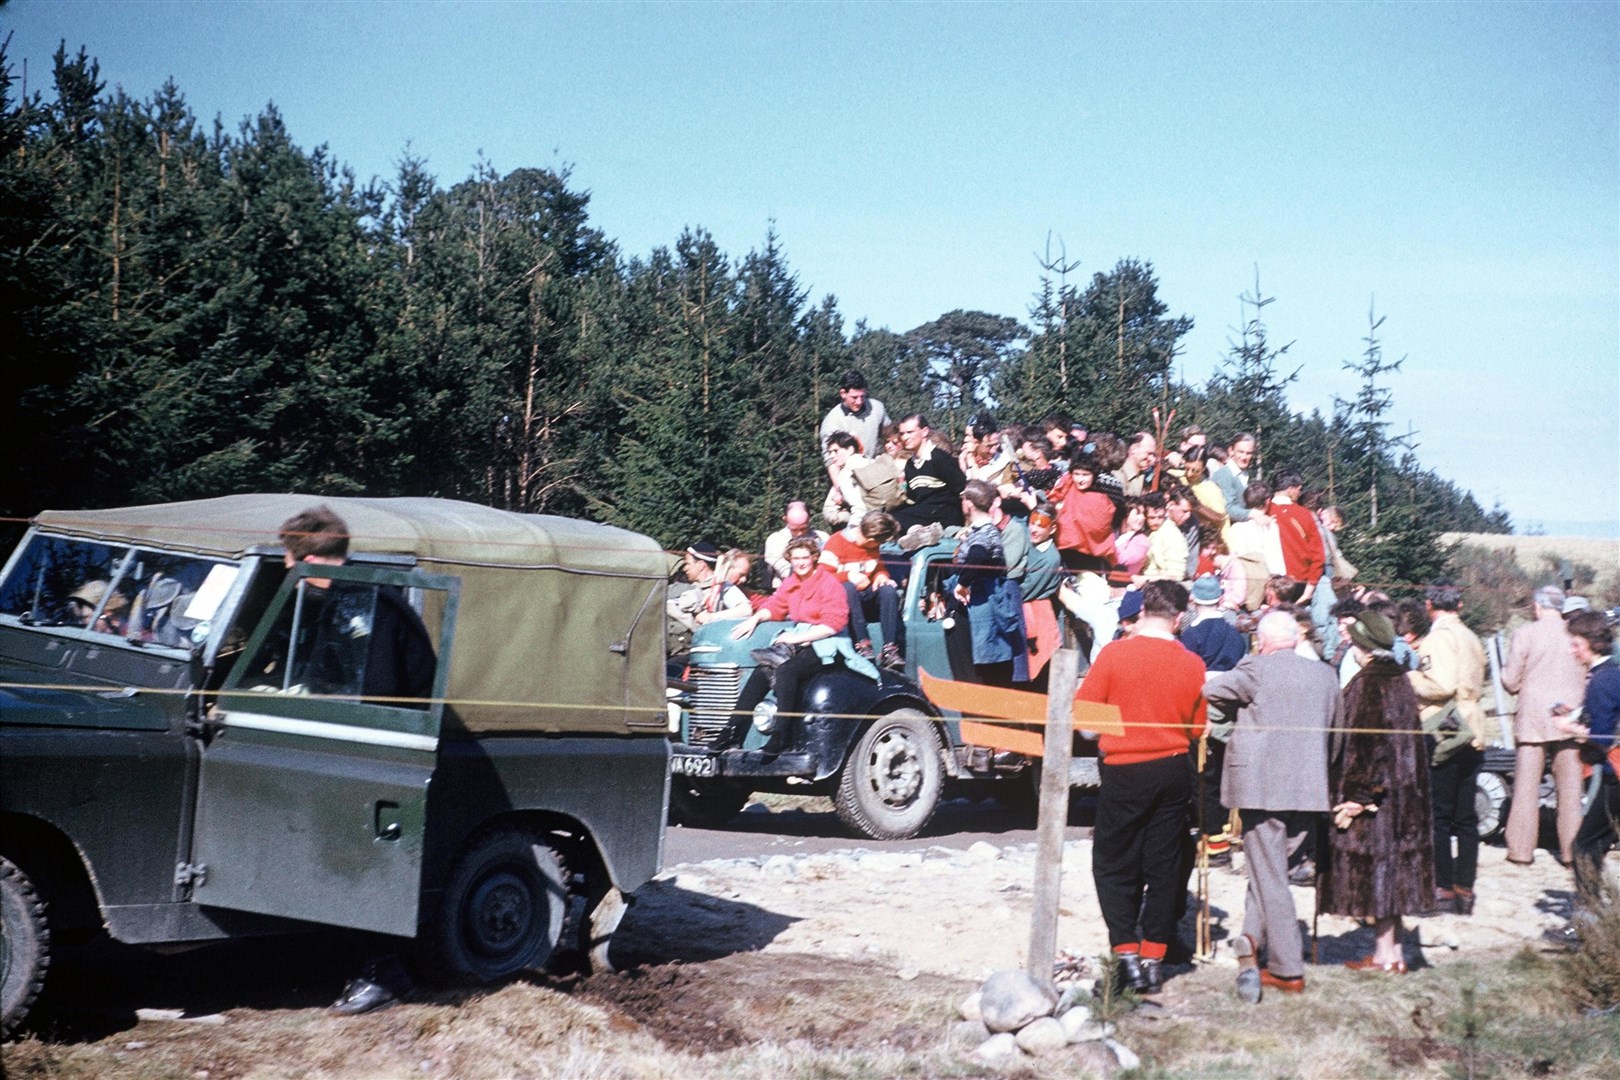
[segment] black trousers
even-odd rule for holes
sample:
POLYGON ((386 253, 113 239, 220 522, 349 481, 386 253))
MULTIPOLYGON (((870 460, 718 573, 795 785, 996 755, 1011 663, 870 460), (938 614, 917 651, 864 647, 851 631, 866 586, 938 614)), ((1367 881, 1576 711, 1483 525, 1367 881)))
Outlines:
POLYGON ((1605 857, 1620 839, 1620 791, 1620 783, 1611 775, 1605 773, 1599 792, 1583 820, 1572 845, 1574 870, 1579 895, 1577 901, 1589 895, 1594 895, 1602 874, 1602 864, 1605 857))
MULTIPOLYGON (((821 660, 811 646, 798 646, 791 657, 776 667, 774 682, 778 716, 776 725, 764 749, 775 753, 792 744, 798 718, 788 715, 798 709, 801 701, 801 687, 821 666, 821 660)), ((752 712, 772 689, 770 670, 757 666, 744 684, 727 730, 721 741, 721 748, 741 746, 752 722, 752 712)))
POLYGON ((1206 743, 1207 749, 1204 768, 1197 773, 1199 810, 1196 825, 1203 836, 1214 836, 1223 833, 1229 820, 1229 810, 1221 803, 1221 780, 1227 743, 1211 737, 1206 743))
POLYGON ((1137 764, 1102 765, 1093 844, 1093 878, 1111 947, 1147 942, 1168 945, 1174 939, 1178 907, 1185 892, 1184 858, 1188 835, 1192 769, 1186 753, 1137 764))
POLYGON ((1477 779, 1483 760, 1483 751, 1466 744, 1441 764, 1430 767, 1432 813, 1434 822, 1434 856, 1435 884, 1438 889, 1461 888, 1472 891, 1476 877, 1479 845, 1478 820, 1475 798, 1477 779))

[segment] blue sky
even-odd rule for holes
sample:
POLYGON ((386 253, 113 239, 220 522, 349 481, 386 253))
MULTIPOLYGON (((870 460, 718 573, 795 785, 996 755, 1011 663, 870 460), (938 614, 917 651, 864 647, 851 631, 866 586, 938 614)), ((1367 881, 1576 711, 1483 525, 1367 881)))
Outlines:
POLYGON ((593 220, 630 255, 673 243, 683 226, 705 226, 734 257, 759 244, 773 220, 791 264, 816 297, 832 292, 846 317, 902 331, 960 306, 1026 317, 1047 235, 1059 236, 1084 277, 1131 256, 1153 262, 1172 312, 1195 317, 1181 362, 1187 378, 1204 379, 1225 350, 1258 267, 1272 335, 1304 370, 1290 397, 1298 409, 1323 408, 1356 389, 1340 362, 1358 356, 1375 301, 1387 354, 1409 358, 1394 382, 1397 426, 1416 428, 1421 459, 1526 525, 1598 520, 1620 534, 1620 4, 1308 4, 842 4, 195 3, 14 0, 0 11, 14 67, 27 60, 29 88, 49 90, 50 56, 60 38, 99 57, 106 81, 142 98, 172 76, 198 115, 234 124, 274 101, 302 146, 327 145, 362 176, 389 176, 407 144, 445 184, 465 178, 482 155, 498 169, 571 165, 574 185, 591 191, 593 220))

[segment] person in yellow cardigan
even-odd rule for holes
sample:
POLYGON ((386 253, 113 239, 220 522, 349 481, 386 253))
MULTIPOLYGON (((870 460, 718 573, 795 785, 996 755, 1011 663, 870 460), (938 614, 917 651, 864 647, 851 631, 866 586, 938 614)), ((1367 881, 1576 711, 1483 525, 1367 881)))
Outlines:
POLYGON ((1472 913, 1479 841, 1475 789, 1486 740, 1485 716, 1480 704, 1486 661, 1482 642, 1460 619, 1461 590, 1446 581, 1428 587, 1424 602, 1431 620, 1430 630, 1417 647, 1421 668, 1408 675, 1421 707, 1421 726, 1433 738, 1430 773, 1431 803, 1434 817, 1435 911, 1468 914, 1472 913))

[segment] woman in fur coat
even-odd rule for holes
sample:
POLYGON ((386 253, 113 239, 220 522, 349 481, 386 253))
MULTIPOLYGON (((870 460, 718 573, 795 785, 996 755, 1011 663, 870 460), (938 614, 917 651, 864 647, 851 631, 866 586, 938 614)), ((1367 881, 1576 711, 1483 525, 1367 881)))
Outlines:
POLYGON ((1344 691, 1346 733, 1335 734, 1330 781, 1335 828, 1319 884, 1318 909, 1323 912, 1375 920, 1375 950, 1370 956, 1347 963, 1352 969, 1404 973, 1406 969, 1400 942, 1402 915, 1422 912, 1433 904, 1433 833, 1428 784, 1428 753, 1420 727, 1417 701, 1403 669, 1391 655, 1395 632, 1388 619, 1374 611, 1362 612, 1348 632, 1354 647, 1361 653, 1362 669, 1344 691))

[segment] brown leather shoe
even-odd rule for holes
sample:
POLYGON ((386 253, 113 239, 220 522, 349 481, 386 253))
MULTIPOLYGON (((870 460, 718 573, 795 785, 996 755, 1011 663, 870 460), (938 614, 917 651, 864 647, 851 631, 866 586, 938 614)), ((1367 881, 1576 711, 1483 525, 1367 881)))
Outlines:
POLYGON ((1303 993, 1305 989, 1305 980, 1303 976, 1290 978, 1277 976, 1268 969, 1260 969, 1260 982, 1263 987, 1270 988, 1286 994, 1296 994, 1303 993))
POLYGON ((1344 966, 1351 970, 1392 974, 1407 974, 1408 968, 1404 960, 1383 964, 1377 962, 1370 954, 1358 960, 1347 961, 1344 966))

